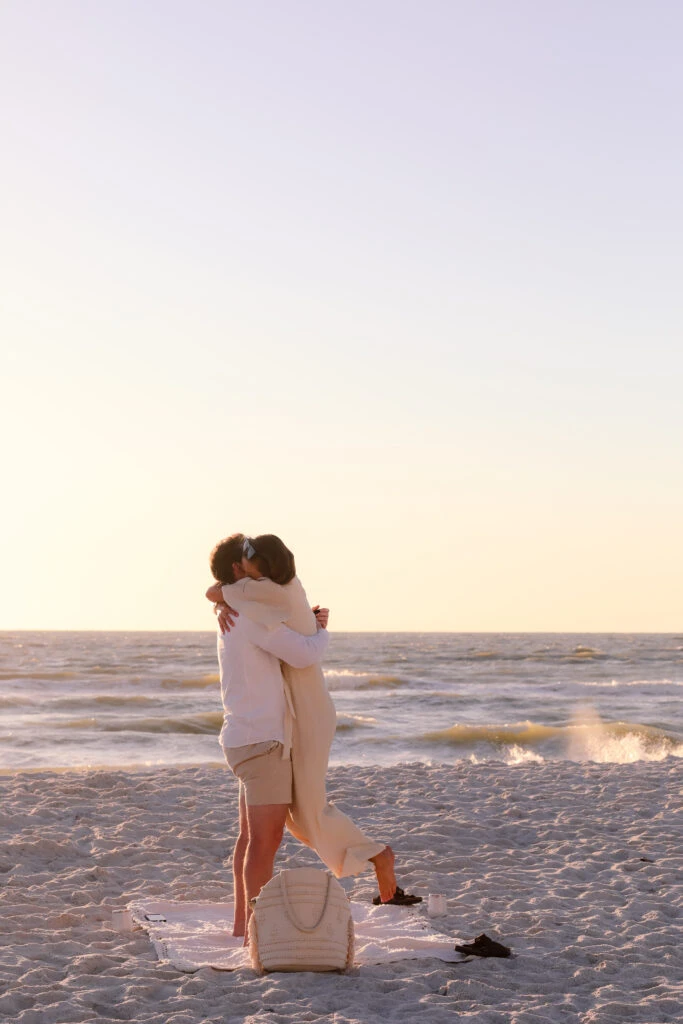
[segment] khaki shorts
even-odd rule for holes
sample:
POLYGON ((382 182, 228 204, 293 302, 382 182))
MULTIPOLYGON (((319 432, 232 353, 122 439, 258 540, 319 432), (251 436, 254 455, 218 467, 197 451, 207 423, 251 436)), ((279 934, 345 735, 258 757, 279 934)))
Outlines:
POLYGON ((224 748, 225 757, 229 766, 244 788, 247 806, 276 804, 287 805, 292 804, 292 767, 291 758, 282 760, 283 744, 273 740, 237 747, 224 748))

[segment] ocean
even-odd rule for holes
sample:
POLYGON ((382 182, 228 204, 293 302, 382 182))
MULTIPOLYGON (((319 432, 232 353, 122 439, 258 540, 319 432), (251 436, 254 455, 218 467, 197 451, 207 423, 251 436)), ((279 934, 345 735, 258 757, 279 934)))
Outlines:
MULTIPOLYGON (((635 634, 333 633, 323 669, 337 708, 338 726, 330 764, 452 763, 458 760, 502 762, 509 765, 562 760, 626 763, 683 757, 683 635, 635 634)), ((222 719, 216 657, 216 635, 211 632, 1 632, 0 637, 0 771, 156 766, 224 763, 218 740, 222 719)))

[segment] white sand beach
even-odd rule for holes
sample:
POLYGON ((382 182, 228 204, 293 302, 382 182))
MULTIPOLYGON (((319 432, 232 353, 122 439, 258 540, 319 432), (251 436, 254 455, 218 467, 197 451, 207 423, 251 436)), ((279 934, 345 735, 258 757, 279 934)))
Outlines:
MULTIPOLYGON (((226 972, 206 968, 189 975, 160 962, 144 932, 117 933, 111 926, 111 912, 142 896, 187 901, 219 901, 231 898, 230 852, 236 833, 236 785, 227 770, 215 767, 6 775, 0 778, 0 878, 1 882, 0 1021, 27 1024, 242 1022, 330 1021, 339 1024, 388 1021, 452 1022, 458 1016, 474 1024, 671 1022, 683 1020, 681 760, 669 757, 666 761, 618 765, 553 762, 507 767, 497 763, 334 768, 329 787, 339 805, 365 829, 391 843, 397 853, 400 885, 418 894, 445 893, 449 915, 438 920, 438 929, 464 941, 483 931, 513 948, 512 959, 471 959, 455 965, 435 960, 412 960, 356 969, 348 975, 277 974, 260 976, 248 969, 226 972)), ((317 864, 315 856, 287 836, 276 867, 317 864)), ((375 890, 372 874, 344 882, 353 899, 370 901, 375 890)))

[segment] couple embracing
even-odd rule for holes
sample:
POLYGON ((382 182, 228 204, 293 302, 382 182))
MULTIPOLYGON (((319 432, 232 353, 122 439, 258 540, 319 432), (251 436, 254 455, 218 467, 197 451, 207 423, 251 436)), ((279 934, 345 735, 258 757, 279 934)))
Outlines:
POLYGON ((344 814, 327 801, 325 785, 329 754, 336 728, 336 714, 320 664, 328 643, 328 609, 311 608, 296 573, 294 556, 279 538, 271 534, 250 538, 236 534, 218 543, 210 555, 211 572, 217 581, 205 594, 215 604, 219 619, 218 657, 225 718, 220 740, 227 762, 239 782, 239 834, 233 856, 235 907, 234 935, 245 935, 250 911, 249 902, 272 877, 275 857, 286 826, 295 837, 314 850, 337 878, 356 874, 374 867, 380 891, 376 902, 409 904, 420 901, 397 888, 392 848, 367 836, 344 814))

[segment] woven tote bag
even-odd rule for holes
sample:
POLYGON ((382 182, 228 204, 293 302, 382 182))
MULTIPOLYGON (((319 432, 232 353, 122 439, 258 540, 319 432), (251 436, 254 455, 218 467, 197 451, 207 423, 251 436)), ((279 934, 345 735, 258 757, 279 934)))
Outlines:
POLYGON ((286 869, 270 880, 252 903, 253 912, 249 924, 249 948, 253 967, 260 971, 343 971, 352 966, 354 957, 354 932, 349 899, 339 882, 328 872, 313 868, 286 869))

